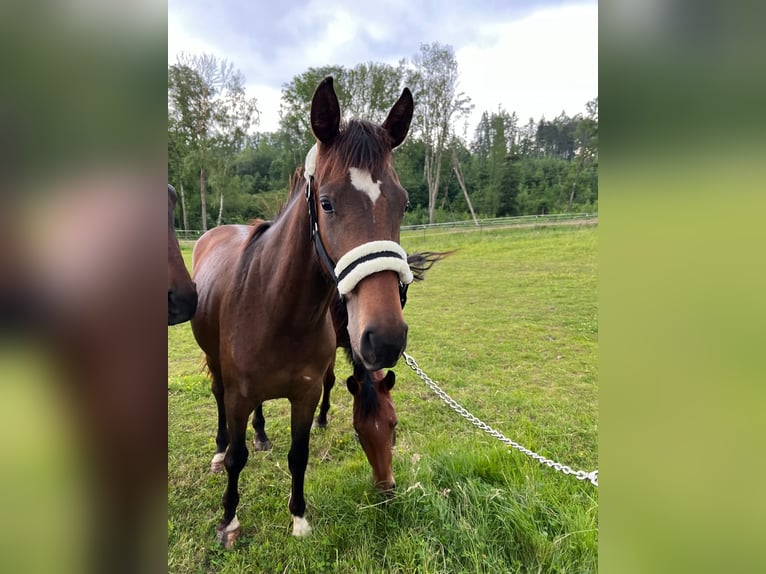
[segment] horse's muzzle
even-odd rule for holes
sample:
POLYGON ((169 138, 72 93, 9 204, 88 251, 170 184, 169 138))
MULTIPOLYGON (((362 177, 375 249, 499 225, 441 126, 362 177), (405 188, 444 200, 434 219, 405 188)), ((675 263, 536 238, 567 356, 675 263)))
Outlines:
POLYGON ((361 336, 360 347, 361 357, 367 369, 371 371, 393 367, 406 348, 408 327, 404 322, 401 327, 393 332, 388 332, 372 327, 365 329, 361 336))
POLYGON ((198 297, 196 291, 177 292, 169 289, 168 294, 168 325, 175 325, 190 320, 194 315, 196 311, 198 301, 198 297))

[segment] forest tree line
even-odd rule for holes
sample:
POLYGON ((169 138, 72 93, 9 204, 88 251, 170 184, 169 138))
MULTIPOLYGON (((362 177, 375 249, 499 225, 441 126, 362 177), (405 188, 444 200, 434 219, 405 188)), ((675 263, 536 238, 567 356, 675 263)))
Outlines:
POLYGON ((584 104, 584 114, 524 120, 502 108, 484 112, 473 134, 465 134, 464 120, 473 108, 469 97, 458 90, 459 71, 451 46, 425 43, 411 61, 402 60, 395 66, 370 61, 351 68, 336 65, 309 69, 283 86, 279 129, 275 132, 259 132, 257 101, 246 96, 244 76, 231 63, 208 55, 182 55, 168 68, 168 177, 179 193, 182 206, 176 216, 178 229, 204 230, 217 225, 273 217, 287 197, 288 179, 314 142, 309 125, 309 104, 315 87, 327 75, 333 76, 340 105, 345 114, 381 122, 405 85, 413 91, 416 112, 408 139, 394 153, 397 174, 409 193, 411 208, 405 215, 404 225, 477 218, 570 212, 596 212, 598 208, 598 98, 584 104))

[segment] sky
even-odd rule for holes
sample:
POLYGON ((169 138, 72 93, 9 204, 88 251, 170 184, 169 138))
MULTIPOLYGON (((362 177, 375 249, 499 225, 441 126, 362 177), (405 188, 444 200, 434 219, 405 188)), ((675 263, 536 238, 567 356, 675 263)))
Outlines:
POLYGON ((552 119, 563 111, 569 116, 585 112, 585 103, 598 96, 598 34, 597 1, 517 0, 222 0, 215 2, 199 0, 168 0, 168 63, 175 63, 178 52, 212 54, 229 61, 246 76, 248 95, 256 98, 260 116, 258 131, 277 131, 281 88, 310 67, 341 65, 347 68, 371 61, 395 65, 400 59, 412 60, 423 43, 437 42, 452 45, 458 65, 460 90, 470 97, 475 109, 467 120, 467 137, 471 139, 482 112, 515 111, 523 125, 531 118, 552 119))

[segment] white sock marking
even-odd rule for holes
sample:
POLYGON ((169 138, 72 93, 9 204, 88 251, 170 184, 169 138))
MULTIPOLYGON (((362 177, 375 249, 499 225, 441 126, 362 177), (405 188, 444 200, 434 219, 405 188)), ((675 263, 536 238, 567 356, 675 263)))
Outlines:
POLYGON ((215 453, 211 461, 211 465, 222 463, 225 457, 225 453, 215 453))
POLYGON ((374 205, 381 193, 380 186, 382 181, 374 182, 369 171, 351 167, 349 171, 352 185, 358 190, 367 194, 370 198, 374 205))
POLYGON ((293 535, 297 537, 302 537, 307 535, 311 531, 311 527, 308 522, 304 517, 293 516, 293 535))
POLYGON ((236 513, 234 517, 229 524, 225 527, 224 532, 231 532, 239 528, 240 524, 236 515, 236 513))

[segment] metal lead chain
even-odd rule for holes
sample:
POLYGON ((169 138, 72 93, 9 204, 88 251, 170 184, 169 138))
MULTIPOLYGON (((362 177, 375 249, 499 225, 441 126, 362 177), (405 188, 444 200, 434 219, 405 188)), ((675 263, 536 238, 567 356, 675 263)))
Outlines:
POLYGON ((405 362, 423 381, 428 387, 452 409, 475 426, 507 445, 529 456, 544 465, 567 475, 572 475, 579 480, 587 480, 596 487, 598 486, 598 469, 590 472, 582 470, 575 471, 570 467, 546 458, 511 440, 476 417, 455 401, 422 371, 415 360, 408 354, 404 353, 405 362))

